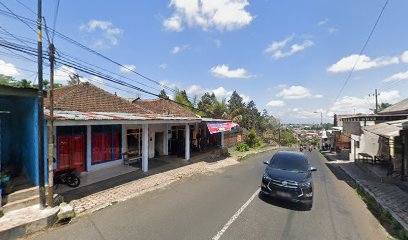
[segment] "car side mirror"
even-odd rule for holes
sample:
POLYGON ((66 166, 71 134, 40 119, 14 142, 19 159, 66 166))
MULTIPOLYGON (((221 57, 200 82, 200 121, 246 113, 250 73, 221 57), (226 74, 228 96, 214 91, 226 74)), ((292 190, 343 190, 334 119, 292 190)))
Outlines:
POLYGON ((265 165, 269 165, 269 161, 263 161, 263 162, 265 165))
POLYGON ((315 167, 311 166, 310 165, 309 170, 313 172, 313 171, 317 171, 317 169, 315 167))

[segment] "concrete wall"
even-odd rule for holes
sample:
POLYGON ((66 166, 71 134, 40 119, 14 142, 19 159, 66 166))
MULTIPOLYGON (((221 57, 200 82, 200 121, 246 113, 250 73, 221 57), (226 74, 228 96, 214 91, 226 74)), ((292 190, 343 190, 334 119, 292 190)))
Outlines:
POLYGON ((380 138, 378 135, 365 131, 362 132, 364 133, 360 135, 362 136, 352 135, 351 148, 350 159, 354 159, 355 155, 357 159, 359 153, 366 153, 374 157, 375 156, 380 153, 379 152, 379 146, 380 148, 379 139, 380 138), (354 147, 355 141, 359 141, 360 146, 357 148, 354 147))
POLYGON ((26 175, 31 182, 37 185, 39 184, 38 177, 39 173, 38 168, 38 147, 37 104, 37 98, 21 97, 8 97, 0 97, 0 111, 5 110, 12 112, 7 116, 6 116, 2 124, 3 143, 2 146, 2 156, 3 162, 9 162, 15 166, 17 170, 26 175))

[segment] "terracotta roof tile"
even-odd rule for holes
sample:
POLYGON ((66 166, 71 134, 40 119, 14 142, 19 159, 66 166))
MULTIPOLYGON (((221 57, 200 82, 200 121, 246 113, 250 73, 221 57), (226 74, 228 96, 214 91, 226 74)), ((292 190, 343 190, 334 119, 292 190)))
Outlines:
MULTIPOLYGON (((133 113, 148 114, 152 112, 133 104, 122 98, 108 92, 89 83, 81 83, 77 85, 64 87, 54 90, 54 108, 58 110, 70 111, 93 112, 114 112, 133 113)), ((44 106, 49 109, 49 98, 44 99, 44 106)))
POLYGON ((156 114, 166 115, 170 115, 180 117, 197 117, 197 115, 193 112, 171 101, 163 99, 143 100, 133 100, 133 104, 136 106, 147 109, 151 111, 156 114))

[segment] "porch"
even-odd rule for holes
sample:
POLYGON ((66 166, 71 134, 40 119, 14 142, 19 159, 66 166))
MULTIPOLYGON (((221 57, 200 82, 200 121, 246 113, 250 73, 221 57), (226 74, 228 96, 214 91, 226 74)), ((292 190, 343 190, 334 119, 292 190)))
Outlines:
POLYGON ((64 197, 64 201, 69 202, 76 199, 82 198, 86 196, 130 182, 150 176, 166 172, 188 165, 202 161, 213 162, 222 159, 221 154, 221 149, 214 149, 212 148, 207 151, 198 153, 193 153, 189 162, 182 158, 175 156, 162 156, 150 159, 149 160, 149 172, 147 173, 142 171, 142 166, 141 162, 128 165, 119 165, 90 172, 85 172, 80 174, 81 184, 78 188, 71 188, 64 185, 60 185, 56 188, 56 192, 64 197))

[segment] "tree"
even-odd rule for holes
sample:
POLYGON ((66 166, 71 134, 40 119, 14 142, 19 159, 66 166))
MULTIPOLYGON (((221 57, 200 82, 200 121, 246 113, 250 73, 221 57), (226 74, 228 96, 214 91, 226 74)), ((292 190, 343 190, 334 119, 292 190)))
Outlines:
POLYGON ((0 75, 0 85, 13 85, 15 81, 15 79, 13 77, 1 74, 0 75))
POLYGON ((175 95, 175 99, 173 100, 178 103, 184 107, 189 110, 191 110, 193 109, 193 105, 188 98, 188 97, 185 90, 181 91, 177 91, 175 95))
POLYGON ((69 74, 70 81, 69 79, 68 81, 68 85, 71 86, 80 84, 81 82, 79 75, 75 73, 76 74, 69 74))
POLYGON ((165 99, 169 99, 169 97, 164 89, 162 89, 159 94, 159 97, 165 99))
POLYGON ((243 99, 234 89, 234 91, 231 96, 228 102, 229 108, 230 113, 234 112, 238 110, 242 110, 245 106, 245 102, 244 104, 243 99))
POLYGON ((378 105, 378 110, 376 109, 369 109, 371 110, 376 114, 380 112, 388 107, 392 106, 392 104, 388 103, 382 103, 378 105))
POLYGON ((210 93, 206 92, 201 98, 200 102, 198 102, 197 106, 200 115, 205 116, 216 118, 222 118, 226 116, 227 114, 228 109, 226 104, 226 100, 224 98, 220 103, 213 92, 211 95, 210 93))

